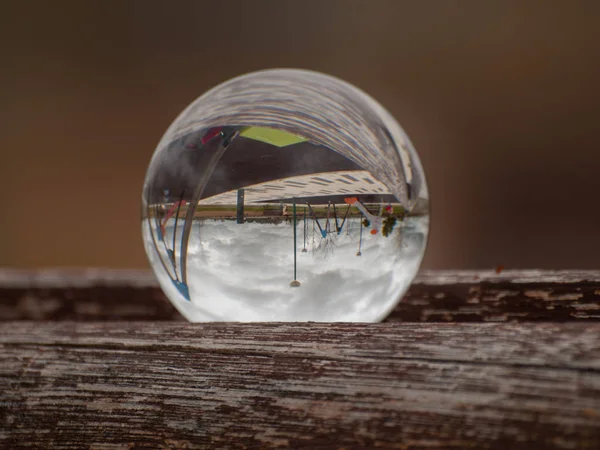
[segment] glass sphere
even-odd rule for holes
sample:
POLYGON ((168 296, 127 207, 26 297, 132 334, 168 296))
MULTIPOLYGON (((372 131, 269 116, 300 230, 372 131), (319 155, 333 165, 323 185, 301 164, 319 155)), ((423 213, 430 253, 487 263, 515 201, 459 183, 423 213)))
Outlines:
POLYGON ((306 70, 274 69, 245 74, 218 85, 191 103, 168 128, 155 150, 145 177, 142 205, 142 233, 148 258, 162 288, 175 307, 190 321, 347 321, 370 322, 383 320, 403 296, 418 271, 426 247, 429 224, 429 202, 424 173, 415 149, 397 122, 379 103, 357 88, 334 77, 306 70))

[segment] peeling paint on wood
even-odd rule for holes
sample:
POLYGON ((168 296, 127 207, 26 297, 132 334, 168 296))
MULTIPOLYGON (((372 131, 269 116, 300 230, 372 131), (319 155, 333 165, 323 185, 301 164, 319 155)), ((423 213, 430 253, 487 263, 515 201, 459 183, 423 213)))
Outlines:
POLYGON ((181 318, 164 297, 149 271, 20 271, 0 270, 0 357, 0 448, 81 448, 104 449, 161 448, 379 448, 600 449, 600 322, 600 284, 600 272, 491 271, 487 272, 444 271, 422 273, 385 324, 245 324, 172 322, 181 318), (454 323, 396 323, 409 321, 454 323))
POLYGON ((0 323, 0 448, 313 448, 464 448, 517 449, 600 448, 600 324, 586 323, 488 324, 318 324, 196 324, 165 322, 21 322, 0 323))

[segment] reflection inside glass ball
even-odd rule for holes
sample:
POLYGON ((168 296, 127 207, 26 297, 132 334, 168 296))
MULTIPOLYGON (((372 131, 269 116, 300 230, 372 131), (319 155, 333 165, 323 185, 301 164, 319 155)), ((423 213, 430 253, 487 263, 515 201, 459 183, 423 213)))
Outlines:
POLYGON ((301 134, 277 127, 254 124, 242 125, 238 123, 192 129, 167 142, 157 150, 149 168, 144 191, 142 232, 149 260, 164 291, 178 309, 191 321, 378 321, 385 317, 405 292, 418 270, 426 245, 428 229, 428 199, 419 163, 402 167, 402 159, 377 161, 334 150, 305 128, 301 134), (400 190, 394 175, 396 169, 403 177, 400 190), (380 170, 381 164, 395 164, 394 170, 380 170))

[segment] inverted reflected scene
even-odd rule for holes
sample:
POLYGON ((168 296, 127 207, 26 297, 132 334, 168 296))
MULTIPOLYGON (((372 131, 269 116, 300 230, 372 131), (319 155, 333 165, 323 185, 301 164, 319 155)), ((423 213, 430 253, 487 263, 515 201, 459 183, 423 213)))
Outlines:
MULTIPOLYGON (((190 321, 375 321, 383 319, 400 299, 416 275, 425 250, 428 231, 428 197, 422 170, 413 148, 400 130, 362 130, 357 137, 335 126, 336 114, 349 114, 347 106, 341 106, 328 125, 305 113, 291 100, 272 99, 273 105, 287 111, 273 118, 268 112, 270 105, 244 112, 244 99, 231 107, 231 116, 213 117, 211 104, 234 90, 226 86, 209 92, 184 112, 163 138, 148 169, 143 195, 142 230, 147 254, 162 288, 173 303, 190 321)), ((331 83, 328 97, 319 101, 341 103, 331 93, 350 89, 336 79, 307 71, 267 71, 233 80, 244 93, 254 92, 253 79, 268 86, 269 76, 280 82, 290 78, 294 94, 306 100, 315 85, 331 83), (296 90, 304 82, 309 93, 296 90)), ((367 110, 373 100, 351 90, 344 100, 367 110)), ((275 82, 272 91, 286 93, 287 83, 279 88, 275 82)))

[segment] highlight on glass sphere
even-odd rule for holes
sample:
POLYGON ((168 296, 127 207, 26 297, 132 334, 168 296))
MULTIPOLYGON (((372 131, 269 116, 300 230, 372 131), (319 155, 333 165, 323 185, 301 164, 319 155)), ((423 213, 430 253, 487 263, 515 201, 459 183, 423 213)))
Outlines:
POLYGON ((291 69, 270 69, 239 76, 214 87, 189 105, 170 126, 158 144, 147 171, 142 197, 142 234, 149 261, 166 296, 189 321, 291 321, 372 322, 384 319, 406 292, 417 273, 426 248, 429 224, 429 203, 426 182, 418 155, 401 127, 383 107, 363 91, 337 78, 311 71, 291 69))

